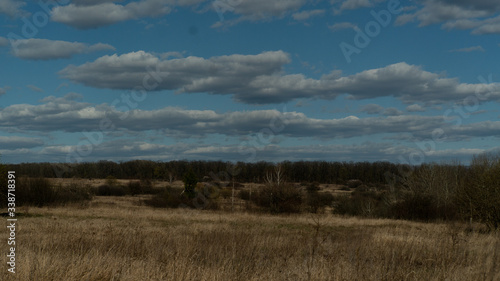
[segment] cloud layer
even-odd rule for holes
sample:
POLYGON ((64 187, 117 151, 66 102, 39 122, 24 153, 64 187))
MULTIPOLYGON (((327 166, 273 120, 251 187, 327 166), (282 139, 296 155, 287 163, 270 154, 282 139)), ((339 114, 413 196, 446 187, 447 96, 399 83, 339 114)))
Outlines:
POLYGON ((396 21, 397 24, 405 24, 414 21, 418 21, 420 26, 425 26, 433 24, 442 24, 442 27, 449 30, 454 29, 471 30, 471 34, 496 34, 500 33, 500 16, 497 15, 500 10, 500 2, 493 0, 462 0, 458 1, 446 0, 428 0, 424 1, 419 1, 422 5, 419 9, 412 13, 400 15, 396 21))
POLYGON ((470 96, 478 95, 487 100, 498 100, 500 96, 500 84, 465 84, 454 78, 446 78, 441 75, 423 70, 418 66, 402 62, 375 69, 366 70, 346 77, 339 71, 333 71, 316 79, 308 78, 301 74, 283 74, 283 66, 291 62, 290 56, 282 51, 266 52, 256 55, 233 55, 208 58, 192 57, 173 59, 162 59, 150 53, 141 51, 120 55, 106 56, 79 66, 69 66, 58 73, 64 78, 90 87, 116 89, 133 89, 144 84, 145 77, 154 75, 155 79, 149 79, 147 90, 174 90, 178 92, 193 93, 202 92, 221 95, 233 95, 234 99, 240 102, 252 104, 263 104, 287 102, 299 98, 306 98, 331 100, 343 94, 348 94, 353 99, 366 99, 382 97, 395 97, 406 103, 422 102, 426 104, 436 104, 448 102, 458 102, 470 96))
POLYGON ((18 58, 29 60, 42 60, 65 59, 70 58, 77 54, 99 51, 112 50, 116 50, 113 46, 106 44, 99 43, 90 46, 86 44, 77 42, 71 42, 55 40, 41 39, 22 39, 20 40, 15 40, 12 44, 12 48, 11 53, 18 58))

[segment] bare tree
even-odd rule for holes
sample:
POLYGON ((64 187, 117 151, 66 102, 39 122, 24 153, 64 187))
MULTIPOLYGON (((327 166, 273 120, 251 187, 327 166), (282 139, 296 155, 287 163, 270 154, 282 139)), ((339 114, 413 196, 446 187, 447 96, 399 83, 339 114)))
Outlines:
POLYGON ((285 180, 284 170, 281 165, 282 164, 278 164, 275 166, 273 171, 268 171, 265 176, 265 180, 267 184, 275 184, 279 186, 283 184, 284 184, 285 180))

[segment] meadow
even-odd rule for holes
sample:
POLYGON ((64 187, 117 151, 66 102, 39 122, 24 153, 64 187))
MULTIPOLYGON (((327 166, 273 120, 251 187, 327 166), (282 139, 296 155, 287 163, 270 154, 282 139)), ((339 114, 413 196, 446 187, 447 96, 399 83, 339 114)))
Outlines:
MULTIPOLYGON (((15 274, 7 272, 5 254, 1 259, 3 269, 0 273, 0 280, 188 280, 457 280, 500 280, 500 235, 496 232, 487 232, 481 224, 472 229, 460 223, 425 223, 400 220, 347 217, 326 212, 322 214, 307 213, 279 215, 241 211, 154 208, 143 204, 148 195, 131 196, 94 196, 91 201, 46 207, 21 207, 17 211, 22 214, 18 221, 17 238, 17 265, 15 274)), ((5 242, 3 247, 7 249, 6 239, 1 239, 5 242)))

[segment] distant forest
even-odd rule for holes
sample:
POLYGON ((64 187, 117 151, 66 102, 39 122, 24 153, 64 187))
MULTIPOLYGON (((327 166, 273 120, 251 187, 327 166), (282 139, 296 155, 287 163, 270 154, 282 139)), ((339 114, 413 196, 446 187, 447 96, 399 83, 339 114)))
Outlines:
MULTIPOLYGON (((220 161, 190 161, 182 160, 178 161, 160 162, 141 160, 130 161, 117 163, 110 161, 88 162, 71 164, 65 163, 33 163, 7 164, 8 169, 15 170, 18 176, 54 178, 104 178, 111 176, 120 179, 147 179, 170 180, 182 180, 183 175, 191 170, 196 174, 199 180, 220 181, 234 180, 240 182, 248 182, 263 183, 267 172, 271 171, 276 164, 269 162, 261 162, 251 163, 239 162, 235 163, 220 161)), ((388 162, 338 162, 316 161, 301 161, 295 162, 286 161, 279 163, 288 182, 310 182, 344 184, 349 180, 356 179, 366 183, 373 183, 384 184, 388 182, 388 175, 396 176, 409 169, 409 165, 396 164, 388 162)))

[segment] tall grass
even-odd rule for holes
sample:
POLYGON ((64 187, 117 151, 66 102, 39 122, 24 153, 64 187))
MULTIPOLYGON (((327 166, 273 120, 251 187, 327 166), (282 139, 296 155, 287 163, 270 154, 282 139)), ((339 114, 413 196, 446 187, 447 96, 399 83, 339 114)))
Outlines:
MULTIPOLYGON (((498 233, 467 232, 462 225, 429 224, 382 219, 347 218, 331 215, 300 214, 283 216, 265 214, 229 213, 183 209, 158 209, 139 205, 140 197, 95 197, 88 208, 61 207, 57 208, 30 208, 28 216, 17 221, 20 227, 17 238, 18 267, 15 277, 5 270, 0 271, 0 280, 257 280, 499 280, 500 245, 498 233)), ((0 262, 6 265, 6 256, 2 255, 0 262)))

